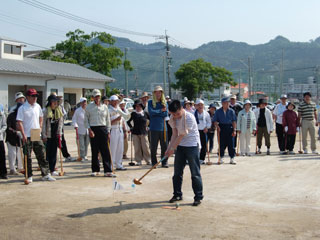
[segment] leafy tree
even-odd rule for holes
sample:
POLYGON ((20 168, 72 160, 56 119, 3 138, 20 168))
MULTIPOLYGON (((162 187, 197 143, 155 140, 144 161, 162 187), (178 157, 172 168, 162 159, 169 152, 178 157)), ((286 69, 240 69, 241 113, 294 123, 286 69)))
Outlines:
POLYGON ((93 32, 90 34, 86 34, 81 30, 77 29, 73 32, 71 31, 66 34, 67 40, 57 44, 49 51, 43 51, 38 58, 62 62, 75 63, 88 68, 92 70, 111 77, 111 70, 118 68, 123 65, 125 69, 130 71, 134 68, 132 68, 129 60, 122 61, 123 53, 120 49, 114 46, 116 40, 111 35, 104 32, 93 32))
POLYGON ((116 88, 111 89, 111 88, 108 83, 106 83, 105 90, 105 96, 109 97, 116 94, 120 94, 120 91, 116 88))
POLYGON ((228 83, 234 86, 236 84, 233 80, 232 73, 221 67, 216 67, 200 58, 181 65, 177 72, 174 74, 177 80, 176 84, 171 85, 176 89, 182 90, 183 95, 189 98, 189 99, 193 99, 198 96, 204 91, 212 91, 220 86, 224 83, 228 83))

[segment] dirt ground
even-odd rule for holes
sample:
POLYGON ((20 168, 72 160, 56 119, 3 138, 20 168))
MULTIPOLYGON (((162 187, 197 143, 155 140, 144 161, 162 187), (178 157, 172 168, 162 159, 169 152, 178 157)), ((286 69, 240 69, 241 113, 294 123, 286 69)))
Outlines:
MULTIPOLYGON (((221 165, 202 166, 201 170, 203 181, 205 198, 200 206, 192 208, 193 195, 188 166, 185 171, 183 190, 185 199, 180 203, 180 211, 168 208, 176 205, 167 203, 172 194, 173 158, 169 160, 170 169, 157 168, 145 178, 142 185, 132 187, 132 179, 139 177, 149 168, 145 165, 140 167, 129 167, 127 172, 118 172, 117 182, 123 186, 123 190, 114 192, 112 188, 113 179, 101 177, 90 177, 90 162, 81 163, 77 162, 65 163, 66 176, 58 177, 56 182, 41 182, 39 172, 35 172, 34 182, 28 186, 23 184, 23 176, 10 177, 8 181, 0 181, 0 239, 105 239, 269 239, 320 239, 320 166, 319 155, 301 155, 279 156, 275 136, 272 136, 272 156, 263 155, 248 157, 238 157, 236 166, 227 164, 221 165)), ((74 132, 69 127, 66 131, 67 144, 72 157, 77 155, 74 132)), ((217 157, 212 155, 210 159, 216 163, 217 157)), ((33 166, 37 166, 35 159, 33 166)), ((251 144, 255 144, 254 138, 251 144)))

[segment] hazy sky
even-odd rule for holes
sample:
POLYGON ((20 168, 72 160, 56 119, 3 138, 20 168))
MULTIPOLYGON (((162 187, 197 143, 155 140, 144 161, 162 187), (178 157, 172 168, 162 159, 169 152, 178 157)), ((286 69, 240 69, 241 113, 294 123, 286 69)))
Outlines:
MULTIPOLYGON (((320 37, 320 0, 314 0, 207 0, 88 0, 37 0, 43 3, 85 18, 103 23, 110 26, 141 32, 161 35, 168 29, 168 35, 173 37, 187 46, 194 48, 211 41, 232 40, 246 42, 252 44, 258 44, 267 42, 278 35, 282 35, 292 41, 307 41, 320 37)), ((79 28, 88 32, 95 31, 106 31, 115 36, 126 37, 138 42, 148 43, 156 41, 153 37, 139 37, 132 35, 128 35, 93 27, 64 18, 35 8, 17 0, 1 0, 0 17, 0 35, 20 40, 45 47, 49 47, 64 39, 65 32, 79 28)))

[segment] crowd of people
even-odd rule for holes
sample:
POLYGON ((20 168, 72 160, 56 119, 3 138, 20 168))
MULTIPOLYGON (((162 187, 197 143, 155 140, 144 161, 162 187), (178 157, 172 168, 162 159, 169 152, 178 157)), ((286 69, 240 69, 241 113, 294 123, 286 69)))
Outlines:
POLYGON ((151 98, 145 91, 134 103, 132 112, 126 109, 126 103, 121 96, 113 95, 109 98, 102 96, 100 90, 94 89, 89 103, 88 98, 81 98, 72 118, 72 123, 76 132, 76 141, 78 149, 78 158, 72 158, 68 152, 67 146, 64 136, 64 124, 69 106, 63 103, 63 98, 53 93, 48 97, 46 106, 42 109, 37 102, 38 92, 34 89, 30 89, 26 92, 26 96, 20 92, 15 94, 16 105, 11 108, 7 118, 4 112, 0 110, 0 179, 8 179, 4 141, 7 143, 9 168, 9 175, 24 174, 29 184, 33 181, 32 163, 31 152, 34 152, 44 181, 55 181, 54 177, 59 175, 56 168, 57 160, 57 150, 61 151, 66 161, 88 161, 88 146, 91 145, 91 176, 98 176, 100 172, 100 162, 101 160, 105 177, 116 177, 116 171, 126 171, 123 160, 127 158, 128 144, 130 135, 134 150, 134 160, 139 167, 144 161, 146 165, 154 165, 158 164, 157 151, 160 142, 161 154, 161 167, 168 168, 168 158, 175 153, 173 184, 174 188, 174 195, 170 202, 182 200, 182 194, 181 190, 183 171, 186 164, 190 166, 195 197, 194 205, 199 205, 203 197, 202 192, 202 181, 200 171, 200 164, 206 164, 206 155, 214 150, 215 134, 218 141, 218 164, 224 164, 226 147, 230 158, 230 164, 236 165, 235 155, 252 156, 251 139, 254 135, 256 139, 256 154, 262 154, 262 142, 263 138, 267 149, 265 154, 270 155, 270 136, 275 128, 280 154, 295 154, 294 150, 296 135, 301 130, 304 154, 308 154, 307 137, 309 132, 311 143, 311 152, 317 155, 316 146, 315 128, 318 124, 316 105, 311 100, 311 94, 307 92, 297 108, 293 102, 287 102, 287 95, 281 95, 280 101, 273 111, 269 110, 266 98, 260 99, 257 108, 253 110, 251 100, 245 100, 242 106, 234 95, 221 98, 222 107, 218 107, 213 104, 209 105, 207 111, 203 100, 198 99, 194 102, 186 98, 182 101, 172 100, 165 96, 162 88, 158 85, 152 93, 151 98))

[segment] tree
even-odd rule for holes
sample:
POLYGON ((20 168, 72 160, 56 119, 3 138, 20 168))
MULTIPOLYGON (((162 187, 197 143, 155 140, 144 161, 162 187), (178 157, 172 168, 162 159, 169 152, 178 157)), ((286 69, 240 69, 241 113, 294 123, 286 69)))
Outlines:
POLYGON ((109 97, 116 94, 120 94, 120 93, 119 89, 115 88, 111 89, 111 88, 108 83, 106 83, 105 88, 105 96, 109 97))
POLYGON ((176 84, 172 84, 173 88, 182 90, 183 95, 189 98, 189 99, 193 99, 199 95, 204 91, 212 91, 220 86, 224 83, 228 83, 234 86, 236 85, 232 77, 232 73, 224 68, 220 67, 216 67, 200 58, 181 65, 177 72, 174 74, 177 80, 176 84))
POLYGON ((57 43, 55 47, 48 51, 43 51, 38 58, 62 62, 75 63, 88 68, 92 70, 111 77, 111 70, 118 68, 122 65, 126 69, 130 71, 134 68, 131 67, 130 61, 122 61, 123 53, 119 48, 113 46, 116 40, 111 35, 104 32, 93 32, 90 34, 85 34, 82 30, 76 29, 74 32, 70 31, 66 34, 67 40, 57 43))

